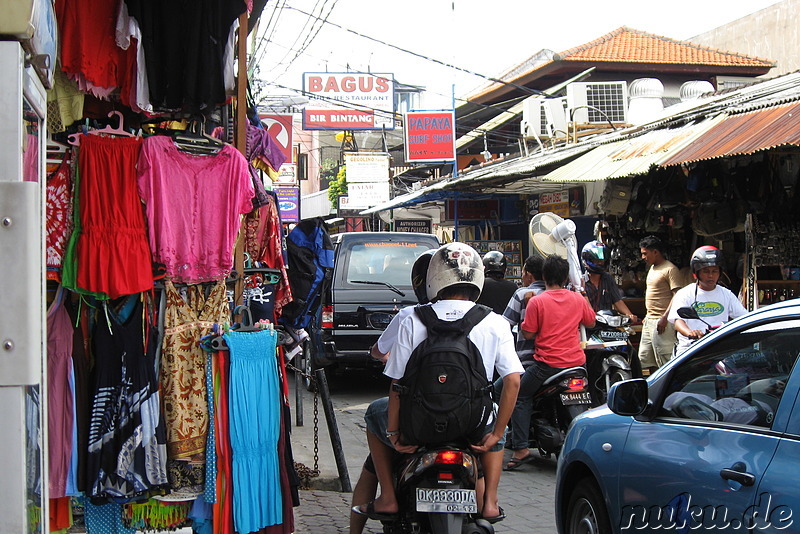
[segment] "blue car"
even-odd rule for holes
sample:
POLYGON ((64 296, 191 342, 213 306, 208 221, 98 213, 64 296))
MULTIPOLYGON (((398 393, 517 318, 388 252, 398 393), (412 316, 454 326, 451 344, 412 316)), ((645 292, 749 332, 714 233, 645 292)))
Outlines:
POLYGON ((800 298, 757 310, 737 319, 703 337, 645 381, 640 378, 617 383, 609 391, 608 404, 580 415, 570 428, 557 466, 556 517, 559 533, 687 532, 800 532, 800 370, 796 364, 800 350, 800 298))

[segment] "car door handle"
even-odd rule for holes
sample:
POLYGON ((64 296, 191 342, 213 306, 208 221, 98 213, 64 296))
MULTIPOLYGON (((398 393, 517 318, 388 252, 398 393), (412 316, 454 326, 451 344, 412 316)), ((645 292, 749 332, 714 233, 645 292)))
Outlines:
POLYGON ((725 480, 733 480, 745 486, 753 486, 755 482, 755 476, 752 474, 745 471, 747 466, 742 462, 737 462, 729 468, 725 468, 720 471, 720 476, 725 480))

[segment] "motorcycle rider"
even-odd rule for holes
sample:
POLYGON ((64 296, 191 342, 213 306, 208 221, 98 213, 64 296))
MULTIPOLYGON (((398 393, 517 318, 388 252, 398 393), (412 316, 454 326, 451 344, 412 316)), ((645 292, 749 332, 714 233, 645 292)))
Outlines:
POLYGON ((590 304, 595 311, 615 309, 630 318, 632 323, 638 321, 638 317, 632 313, 623 300, 623 296, 613 277, 606 271, 607 259, 610 255, 608 247, 602 242, 595 240, 585 244, 581 252, 581 258, 585 271, 585 291, 590 304))
POLYGON ((691 257, 690 266, 696 281, 679 290, 673 299, 667 320, 674 324, 678 339, 675 354, 679 354, 695 340, 705 335, 708 325, 715 327, 747 313, 747 311, 736 296, 728 289, 718 284, 724 262, 723 252, 713 246, 705 245, 695 250, 691 257), (677 310, 682 307, 690 307, 696 310, 700 319, 684 319, 679 317, 677 310))
POLYGON ((503 253, 496 251, 488 251, 483 258, 484 274, 485 276, 483 289, 477 303, 487 306, 493 310, 497 314, 502 315, 509 301, 517 290, 518 286, 513 282, 504 278, 507 267, 507 260, 503 253))
POLYGON ((543 270, 546 291, 528 301, 521 329, 525 339, 535 339, 534 364, 527 368, 521 380, 520 389, 512 419, 512 442, 516 448, 521 442, 527 445, 515 449, 505 469, 513 470, 532 460, 533 456, 527 446, 533 397, 547 378, 566 368, 585 365, 585 355, 581 347, 578 326, 582 324, 591 328, 595 323, 595 314, 584 297, 577 293, 564 288, 569 279, 569 265, 566 259, 549 255, 544 261, 543 270))
MULTIPOLYGON (((415 306, 408 306, 398 311, 371 349, 371 356, 375 359, 385 363, 396 340, 399 326, 403 319, 414 311, 415 306)), ((360 476, 353 490, 351 506, 355 507, 359 504, 374 499, 377 491, 378 483, 372 458, 368 456, 364 463, 360 476)), ((411 274, 412 288, 420 306, 429 303, 426 286, 427 273, 430 260, 436 249, 429 249, 420 255, 415 261, 412 267, 411 274)), ((367 517, 351 509, 349 534, 361 534, 366 523, 367 517)), ((389 399, 385 397, 374 402, 378 403, 386 403, 389 399)))
MULTIPOLYGON (((470 331, 469 337, 481 354, 489 381, 495 369, 505 380, 498 411, 487 427, 487 432, 479 444, 469 446, 480 455, 484 474, 485 488, 481 510, 483 517, 489 521, 496 521, 504 517, 498 503, 497 490, 502 467, 504 432, 512 411, 519 386, 519 377, 523 370, 514 350, 513 339, 507 322, 492 312, 470 331)), ((431 306, 441 320, 458 320, 473 307, 483 287, 483 265, 477 252, 463 243, 455 242, 440 247, 431 259, 427 276, 427 293, 429 298, 439 298, 431 306)), ((368 443, 381 489, 380 497, 371 502, 354 507, 354 511, 378 520, 390 520, 395 518, 399 509, 392 478, 392 456, 394 452, 413 453, 417 447, 404 444, 399 431, 399 393, 390 386, 388 407, 384 408, 372 402, 365 416, 368 443)), ((406 365, 415 347, 427 337, 427 330, 415 313, 411 314, 401 322, 396 343, 391 350, 384 373, 392 379, 392 386, 404 375, 406 365)))

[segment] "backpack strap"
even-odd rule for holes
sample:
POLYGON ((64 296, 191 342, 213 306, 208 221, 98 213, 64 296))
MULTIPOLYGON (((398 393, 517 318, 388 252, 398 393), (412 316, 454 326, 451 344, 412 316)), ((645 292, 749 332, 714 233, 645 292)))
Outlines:
POLYGON ((483 305, 475 304, 461 319, 454 321, 441 320, 431 306, 417 306, 414 311, 428 330, 429 334, 436 333, 446 335, 463 332, 467 334, 491 312, 491 309, 483 305))

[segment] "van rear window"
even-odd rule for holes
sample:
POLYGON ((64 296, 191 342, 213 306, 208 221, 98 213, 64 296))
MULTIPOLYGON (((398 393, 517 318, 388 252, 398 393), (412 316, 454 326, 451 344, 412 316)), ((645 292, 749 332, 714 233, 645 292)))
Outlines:
POLYGON ((430 247, 423 243, 405 242, 371 242, 373 243, 354 244, 350 250, 349 259, 345 276, 347 282, 358 280, 367 281, 385 282, 395 286, 411 286, 410 277, 411 269, 416 259, 430 247))

